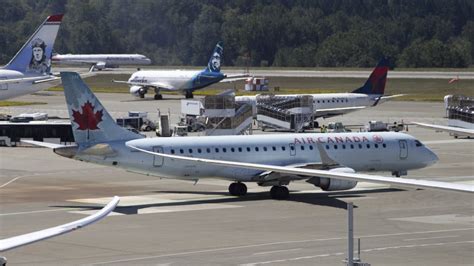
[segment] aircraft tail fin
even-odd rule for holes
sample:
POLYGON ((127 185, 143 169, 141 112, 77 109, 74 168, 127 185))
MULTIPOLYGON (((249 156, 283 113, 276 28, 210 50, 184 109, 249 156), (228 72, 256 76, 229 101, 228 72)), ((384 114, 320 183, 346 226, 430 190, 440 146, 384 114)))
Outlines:
POLYGON ((379 62, 363 86, 353 91, 353 93, 371 94, 382 95, 384 94, 385 87, 386 83, 388 70, 389 66, 389 62, 387 58, 383 57, 379 62))
POLYGON ((217 43, 213 52, 208 63, 208 65, 205 70, 207 72, 216 72, 216 73, 220 72, 221 62, 223 54, 223 42, 221 41, 217 43))
POLYGON ((50 15, 37 29, 34 33, 5 67, 6 69, 35 74, 50 74, 51 70, 51 60, 52 52, 55 40, 64 14, 50 15))
POLYGON ((93 144, 121 140, 128 140, 142 138, 142 136, 117 125, 114 120, 90 89, 84 82, 78 73, 72 72, 60 72, 71 122, 71 124, 75 141, 79 146, 84 145, 89 146, 93 144))

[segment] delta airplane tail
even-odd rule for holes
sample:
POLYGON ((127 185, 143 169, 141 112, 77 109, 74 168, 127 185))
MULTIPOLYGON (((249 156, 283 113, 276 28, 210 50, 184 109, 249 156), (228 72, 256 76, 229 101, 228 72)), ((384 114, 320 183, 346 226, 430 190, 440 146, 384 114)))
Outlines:
POLYGON ((204 71, 207 72, 211 72, 220 73, 221 61, 223 54, 223 42, 221 41, 217 43, 213 52, 208 63, 208 65, 204 71))
POLYGON ((142 136, 117 125, 114 120, 100 102, 81 78, 79 74, 74 72, 61 72, 61 77, 71 122, 75 142, 80 146, 90 146, 94 144, 119 140, 128 140, 142 138, 142 136))
POLYGON ((5 67, 5 69, 18 71, 23 73, 40 74, 49 74, 51 71, 51 59, 53 47, 63 16, 63 14, 58 14, 56 15, 48 16, 46 20, 41 24, 35 32, 5 67))
POLYGON ((365 84, 361 87, 353 91, 352 93, 358 93, 372 95, 383 95, 384 93, 387 78, 388 66, 389 62, 387 58, 383 57, 379 62, 369 77, 365 84))

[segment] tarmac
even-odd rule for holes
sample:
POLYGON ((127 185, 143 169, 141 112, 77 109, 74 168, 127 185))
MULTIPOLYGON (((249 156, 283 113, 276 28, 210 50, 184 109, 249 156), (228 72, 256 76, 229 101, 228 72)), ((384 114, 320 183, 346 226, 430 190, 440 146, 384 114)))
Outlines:
MULTIPOLYGON (((151 177, 63 158, 46 149, 27 147, 0 147, 0 239, 65 223, 82 218, 98 210, 115 195, 121 196, 121 202, 113 214, 98 223, 71 233, 2 253, 11 265, 310 265, 342 265, 347 255, 347 202, 354 202, 354 236, 361 239, 361 260, 375 265, 474 265, 474 203, 472 195, 430 190, 403 189, 361 182, 354 190, 339 192, 325 192, 305 182, 290 183, 291 197, 287 200, 272 200, 267 188, 248 183, 249 194, 241 199, 227 195, 228 181, 204 178, 197 183, 151 177)), ((431 167, 409 172, 407 177, 470 184, 474 184, 474 139, 455 139, 447 134, 409 126, 408 133, 418 138, 439 156, 439 162, 431 167)), ((369 120, 444 123, 443 103, 388 102, 376 107, 322 121, 338 121, 359 127, 369 120)), ((181 96, 166 96, 164 101, 134 99, 130 94, 97 94, 100 100, 113 116, 125 115, 128 110, 146 111, 155 116, 157 107, 163 112, 170 112, 173 123, 179 118, 181 96)), ((62 92, 41 92, 21 97, 16 100, 47 102, 47 105, 0 108, 0 112, 15 114, 31 111, 43 111, 66 118, 67 113, 62 92)))

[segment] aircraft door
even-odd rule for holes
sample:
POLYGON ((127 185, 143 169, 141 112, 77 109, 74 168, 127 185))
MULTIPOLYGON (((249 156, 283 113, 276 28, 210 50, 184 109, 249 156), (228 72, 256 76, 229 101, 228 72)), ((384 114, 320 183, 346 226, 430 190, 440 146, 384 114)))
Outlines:
MULTIPOLYGON (((8 90, 8 83, 4 83, 6 84, 0 84, 0 90, 8 90)), ((6 80, 6 78, 0 78, 0 80, 6 80)))
MULTIPOLYGON (((156 167, 160 167, 162 166, 164 161, 164 157, 155 155, 153 157, 153 166, 156 167)), ((154 148, 153 146, 153 151, 157 153, 163 153, 163 147, 161 146, 155 146, 154 148)))
POLYGON ((408 157, 408 145, 406 140, 399 140, 400 152, 400 159, 404 160, 405 159, 408 157))
POLYGON ((296 148, 294 143, 291 143, 289 144, 290 156, 295 156, 296 154, 296 148))

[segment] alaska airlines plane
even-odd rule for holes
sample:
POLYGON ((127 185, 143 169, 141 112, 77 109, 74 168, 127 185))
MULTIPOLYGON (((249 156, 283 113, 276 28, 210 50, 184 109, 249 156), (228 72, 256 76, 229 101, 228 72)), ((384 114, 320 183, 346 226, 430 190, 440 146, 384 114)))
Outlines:
POLYGON ((133 73, 128 81, 113 81, 119 83, 124 83, 130 85, 130 93, 143 99, 148 90, 153 89, 155 93, 154 100, 158 100, 162 99, 161 90, 174 91, 179 91, 184 93, 187 98, 193 98, 193 91, 200 89, 219 82, 231 82, 242 79, 246 79, 249 75, 245 74, 235 75, 230 76, 220 72, 221 62, 223 54, 223 42, 217 43, 206 68, 201 71, 171 70, 154 70, 140 71, 133 73))
MULTIPOLYGON (((313 98, 314 117, 317 118, 321 117, 325 118, 340 115, 359 110, 376 105, 392 98, 403 96, 403 94, 384 96, 384 92, 385 88, 388 70, 388 61, 386 58, 382 58, 377 65, 363 86, 349 93, 332 93, 310 94, 313 98)), ((239 96, 234 98, 238 102, 246 102, 256 106, 257 98, 257 96, 239 96)), ((292 97, 306 95, 302 94, 297 95, 293 94, 287 95, 275 95, 278 97, 292 97)))
POLYGON ((93 69, 102 70, 106 68, 117 68, 121 65, 147 65, 151 64, 151 60, 145 56, 140 54, 63 54, 54 54, 52 57, 52 62, 54 63, 68 65, 88 65, 93 69))
POLYGON ((13 58, 7 65, 0 69, 0 100, 3 100, 35 92, 44 89, 55 86, 60 83, 60 79, 51 74, 51 56, 54 44, 62 20, 63 14, 50 16, 44 21, 13 58))
POLYGON ((167 178, 190 180, 196 181, 201 178, 215 177, 231 181, 229 188, 230 195, 242 196, 246 194, 247 188, 244 182, 255 182, 262 186, 272 186, 271 197, 279 199, 289 197, 289 191, 286 185, 295 180, 304 180, 327 191, 354 189, 358 181, 391 184, 401 186, 421 187, 474 193, 473 186, 432 181, 395 178, 355 173, 358 171, 388 171, 397 175, 406 174, 407 170, 419 169, 433 164, 439 159, 433 152, 412 136, 393 132, 369 133, 330 133, 230 136, 147 138, 118 126, 110 115, 76 72, 62 72, 61 76, 76 145, 60 145, 35 141, 23 141, 36 145, 51 148, 59 155, 77 160, 120 168, 133 172, 167 178))

